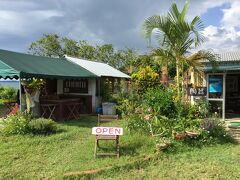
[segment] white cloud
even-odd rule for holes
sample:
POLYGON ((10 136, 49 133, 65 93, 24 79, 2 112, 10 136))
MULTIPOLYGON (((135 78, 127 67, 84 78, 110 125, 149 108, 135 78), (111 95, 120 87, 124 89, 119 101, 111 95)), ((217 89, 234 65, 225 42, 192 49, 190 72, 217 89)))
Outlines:
POLYGON ((202 47, 202 48, 207 49, 212 49, 217 52, 230 51, 235 51, 239 49, 240 47, 240 31, 238 30, 240 26, 240 2, 235 0, 231 0, 233 1, 228 1, 230 6, 228 8, 222 9, 223 13, 223 17, 221 21, 221 25, 219 27, 210 25, 204 29, 203 34, 206 38, 207 40, 202 47))
POLYGON ((224 13, 223 17, 222 21, 221 21, 224 27, 240 27, 240 2, 238 1, 236 1, 232 3, 231 4, 230 8, 226 9, 223 9, 223 15, 224 13))
MULTIPOLYGON (((91 44, 100 43, 111 43, 117 48, 131 47, 145 52, 147 48, 147 44, 140 32, 142 24, 145 18, 149 17, 155 14, 163 14, 167 12, 172 2, 176 2, 182 9, 185 0, 158 1, 154 0, 146 0, 139 2, 139 0, 122 0, 120 1, 106 0, 99 1, 95 0, 33 0, 0 0, 0 48, 13 47, 13 51, 16 45, 21 51, 25 51, 31 42, 35 41, 44 33, 57 33, 61 36, 67 36, 79 40, 88 40, 91 44)), ((240 33, 235 29, 230 27, 235 27, 240 23, 238 18, 240 13, 236 14, 240 5, 238 0, 204 0, 198 1, 194 0, 190 0, 188 18, 205 13, 210 8, 220 6, 224 3, 231 3, 230 8, 223 11, 224 15, 222 22, 222 27, 206 27, 204 33, 207 37, 207 41, 205 47, 210 47, 216 49, 220 49, 226 44, 230 47, 236 47, 240 33)))
POLYGON ((229 28, 212 26, 210 25, 211 26, 206 27, 203 32, 204 36, 208 39, 207 40, 203 45, 201 48, 208 49, 212 49, 216 52, 230 51, 234 51, 238 49, 239 49, 240 43, 240 32, 237 31, 233 28, 229 28))

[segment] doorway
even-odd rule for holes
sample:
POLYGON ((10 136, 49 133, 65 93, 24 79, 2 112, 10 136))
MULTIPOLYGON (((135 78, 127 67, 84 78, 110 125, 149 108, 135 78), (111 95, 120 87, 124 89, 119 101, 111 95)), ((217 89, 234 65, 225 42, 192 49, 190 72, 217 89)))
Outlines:
POLYGON ((226 89, 225 106, 225 117, 228 119, 240 119, 240 74, 227 74, 226 79, 226 89))

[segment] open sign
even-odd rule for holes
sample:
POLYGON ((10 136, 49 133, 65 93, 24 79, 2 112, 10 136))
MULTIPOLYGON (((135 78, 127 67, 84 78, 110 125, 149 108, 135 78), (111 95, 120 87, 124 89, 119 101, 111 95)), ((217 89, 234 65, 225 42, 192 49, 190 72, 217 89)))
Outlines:
POLYGON ((93 127, 92 130, 92 134, 97 135, 123 135, 123 128, 113 127, 93 127))

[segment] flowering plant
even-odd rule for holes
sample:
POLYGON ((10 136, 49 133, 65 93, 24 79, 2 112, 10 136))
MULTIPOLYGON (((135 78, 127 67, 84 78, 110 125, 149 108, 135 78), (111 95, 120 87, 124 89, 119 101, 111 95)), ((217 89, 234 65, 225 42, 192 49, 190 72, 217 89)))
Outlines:
POLYGON ((9 114, 10 115, 14 115, 18 113, 19 109, 19 107, 17 103, 11 108, 11 110, 9 114))

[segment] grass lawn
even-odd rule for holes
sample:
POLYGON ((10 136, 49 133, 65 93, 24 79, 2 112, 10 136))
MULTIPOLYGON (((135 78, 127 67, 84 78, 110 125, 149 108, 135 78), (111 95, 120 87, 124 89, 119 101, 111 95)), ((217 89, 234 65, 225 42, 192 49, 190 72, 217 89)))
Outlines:
POLYGON ((110 176, 109 180, 110 179, 134 179, 153 179, 170 179, 168 180, 177 179, 200 179, 204 180, 211 179, 227 179, 231 180, 236 179, 240 179, 240 145, 219 145, 211 147, 207 147, 200 149, 192 149, 191 151, 174 154, 166 154, 161 156, 156 160, 150 163, 150 165, 143 168, 133 169, 129 171, 125 170, 120 173, 116 173, 118 177, 113 176, 114 173, 108 174, 103 174, 98 177, 99 179, 103 179, 110 176))
POLYGON ((28 135, 22 136, 10 136, 8 137, 0 135, 0 178, 12 178, 16 177, 23 178, 55 178, 62 177, 65 172, 80 171, 105 167, 118 164, 118 165, 122 165, 139 157, 153 152, 154 145, 154 141, 147 136, 136 134, 132 135, 128 134, 126 130, 124 132, 125 135, 120 138, 120 143, 121 147, 120 150, 121 156, 118 160, 116 157, 101 157, 94 160, 93 155, 95 137, 91 133, 91 128, 97 125, 96 117, 84 117, 77 121, 59 123, 60 132, 50 136, 32 136, 28 135))
POLYGON ((33 136, 29 135, 21 136, 7 136, 0 135, 0 179, 21 178, 27 179, 38 178, 56 179, 63 178, 64 172, 77 172, 92 169, 97 169, 112 166, 116 166, 120 168, 113 168, 93 177, 97 179, 157 179, 161 178, 172 179, 209 179, 213 178, 218 179, 235 179, 240 178, 239 174, 240 170, 239 161, 240 163, 240 146, 227 144, 204 148, 200 149, 196 148, 186 148, 177 153, 176 152, 162 153, 155 159, 139 166, 127 166, 128 163, 154 153, 154 141, 151 137, 140 134, 130 134, 125 130, 123 135, 120 139, 121 151, 121 155, 119 159, 112 157, 101 157, 94 160, 93 156, 94 142, 95 138, 91 133, 91 128, 97 124, 96 117, 83 117, 78 121, 74 121, 59 123, 60 132, 50 136, 33 136))

